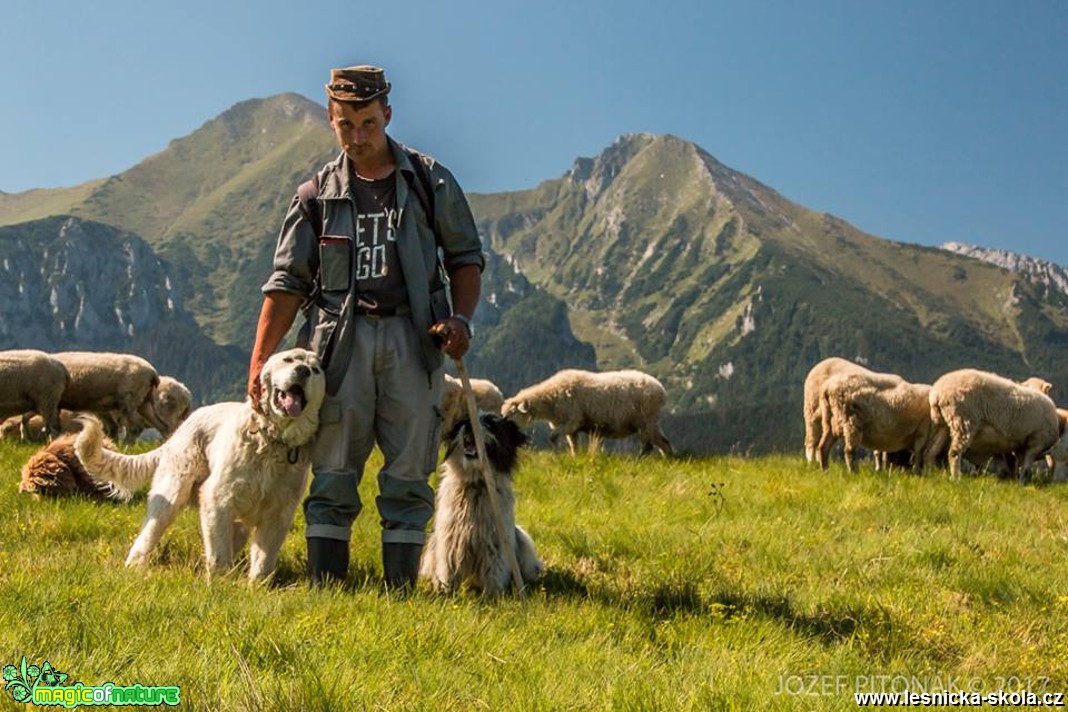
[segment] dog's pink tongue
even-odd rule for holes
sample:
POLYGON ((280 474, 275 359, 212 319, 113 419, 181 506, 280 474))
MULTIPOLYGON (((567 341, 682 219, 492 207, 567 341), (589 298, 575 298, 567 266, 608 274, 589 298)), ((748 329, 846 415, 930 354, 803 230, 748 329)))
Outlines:
POLYGON ((288 390, 281 393, 279 397, 279 404, 286 414, 291 417, 295 417, 300 415, 303 408, 302 399, 302 395, 299 391, 293 390, 288 390))

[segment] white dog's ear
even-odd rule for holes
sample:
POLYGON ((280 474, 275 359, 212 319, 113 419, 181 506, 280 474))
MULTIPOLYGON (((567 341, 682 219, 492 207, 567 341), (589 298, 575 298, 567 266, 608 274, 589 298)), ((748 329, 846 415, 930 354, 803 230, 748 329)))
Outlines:
POLYGON ((265 412, 269 405, 272 390, 271 383, 270 372, 265 365, 260 373, 259 378, 261 386, 260 395, 260 403, 261 409, 265 412))
POLYGON ((517 410, 521 413, 526 414, 528 413, 528 405, 526 401, 520 401, 517 406, 517 410))

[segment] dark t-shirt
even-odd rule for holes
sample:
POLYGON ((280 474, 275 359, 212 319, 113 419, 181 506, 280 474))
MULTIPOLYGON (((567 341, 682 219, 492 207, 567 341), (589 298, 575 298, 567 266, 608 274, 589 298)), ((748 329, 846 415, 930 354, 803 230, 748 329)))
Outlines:
POLYGON ((353 264, 358 305, 373 311, 379 310, 389 313, 407 302, 407 293, 396 248, 397 214, 395 174, 386 178, 370 181, 354 176, 352 183, 357 207, 355 253, 353 264))

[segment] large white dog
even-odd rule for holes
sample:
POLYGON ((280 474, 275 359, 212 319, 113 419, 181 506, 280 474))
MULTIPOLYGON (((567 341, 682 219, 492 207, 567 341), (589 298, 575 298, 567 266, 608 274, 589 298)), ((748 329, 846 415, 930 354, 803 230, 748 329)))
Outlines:
POLYGON ((511 547, 515 554, 523 581, 529 583, 541 578, 544 566, 529 535, 515 523, 515 500, 511 483, 520 449, 528 440, 514 421, 494 414, 485 414, 479 419, 484 435, 488 464, 493 471, 500 511, 495 511, 487 490, 487 481, 479 462, 470 421, 466 419, 456 425, 451 435, 437 490, 434 526, 421 559, 421 575, 430 580, 432 587, 441 592, 451 592, 463 587, 469 587, 487 596, 507 592, 511 579, 510 560, 504 547, 511 547), (497 521, 501 517, 508 537, 506 542, 501 541, 497 521))
POLYGON ((196 409, 161 447, 145 454, 132 456, 105 450, 99 421, 89 420, 75 443, 76 452, 92 477, 108 482, 128 495, 151 479, 146 520, 126 559, 126 566, 144 565, 164 532, 192 496, 198 496, 208 575, 224 574, 232 568, 234 557, 251 534, 249 579, 256 580, 271 574, 306 484, 310 461, 310 443, 319 428, 319 411, 325 392, 324 372, 315 353, 295 348, 273 355, 262 368, 262 415, 254 410, 250 401, 218 403, 196 409))

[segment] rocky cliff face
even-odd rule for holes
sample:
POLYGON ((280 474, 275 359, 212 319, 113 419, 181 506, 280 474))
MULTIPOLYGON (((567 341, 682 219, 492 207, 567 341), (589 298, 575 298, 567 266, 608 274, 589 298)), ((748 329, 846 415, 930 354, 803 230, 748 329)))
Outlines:
POLYGON ((35 348, 49 352, 77 350, 134 352, 149 359, 162 374, 173 375, 187 384, 199 400, 215 393, 237 395, 229 384, 239 380, 245 364, 237 351, 219 347, 204 336, 191 314, 183 308, 166 265, 143 239, 109 226, 70 217, 57 217, 0 229, 0 349, 35 348))
POLYGON ((157 329, 159 322, 186 319, 162 264, 148 244, 134 235, 69 217, 35 223, 31 233, 13 228, 0 229, 0 274, 0 302, 5 306, 0 315, 0 339, 5 344, 55 351, 75 342, 92 349, 115 349, 124 347, 129 340, 157 329))
POLYGON ((945 250, 984 261, 1024 275, 1032 282, 1045 285, 1068 295, 1068 270, 1054 263, 999 249, 987 248, 960 242, 946 242, 941 247, 945 250))

